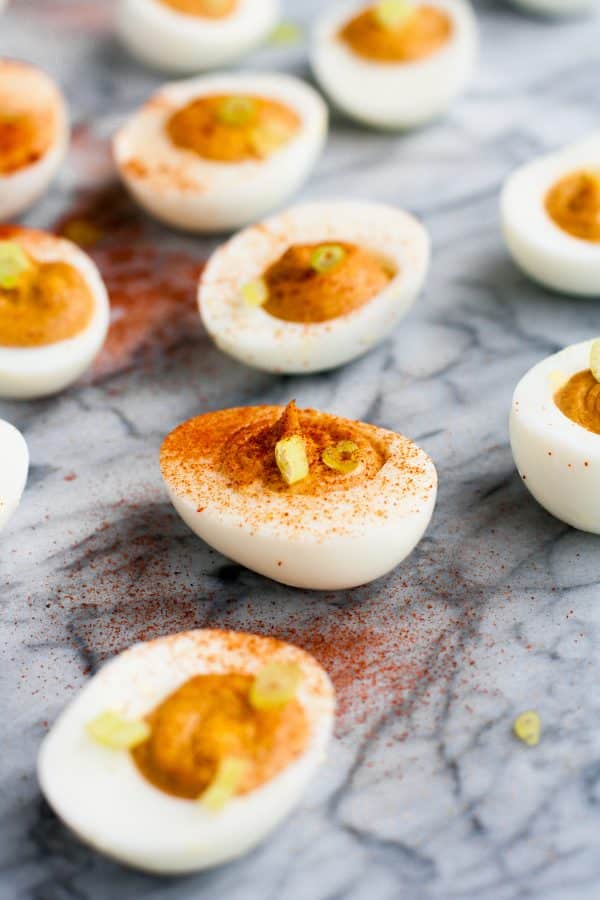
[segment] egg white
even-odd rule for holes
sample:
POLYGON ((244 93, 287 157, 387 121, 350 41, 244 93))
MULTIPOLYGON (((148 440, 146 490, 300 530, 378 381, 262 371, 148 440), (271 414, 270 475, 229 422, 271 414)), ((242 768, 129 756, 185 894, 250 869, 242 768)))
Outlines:
POLYGON ((222 351, 252 367, 266 371, 288 373, 309 373, 334 368, 362 355, 386 336, 414 303, 426 277, 430 253, 428 233, 417 220, 405 212, 380 204, 333 201, 300 205, 243 231, 219 248, 211 257, 200 281, 198 299, 202 319, 209 334, 222 351), (245 303, 241 291, 245 284, 256 279, 293 244, 351 242, 378 254, 396 266, 397 272, 385 288, 370 301, 354 311, 321 323, 298 323, 278 319, 259 307, 252 307, 245 303))
POLYGON ((44 740, 39 754, 38 775, 42 791, 55 812, 80 838, 102 852, 129 865, 155 873, 184 873, 223 863, 246 852, 266 836, 293 809, 322 760, 332 732, 335 694, 326 673, 309 654, 293 646, 266 638, 238 634, 231 642, 231 633, 209 630, 196 630, 133 646, 101 669, 67 707, 44 740), (150 784, 137 769, 128 752, 111 750, 93 742, 86 733, 85 725, 106 710, 113 710, 128 718, 141 718, 192 676, 200 674, 225 674, 232 671, 254 675, 266 662, 273 660, 299 663, 304 676, 296 695, 307 716, 310 731, 309 742, 305 752, 267 783, 245 795, 235 797, 218 813, 210 812, 197 802, 170 796, 150 784))
POLYGON ((48 233, 24 229, 16 229, 10 238, 20 244, 36 260, 42 262, 63 261, 77 269, 85 279, 94 301, 94 311, 87 327, 74 337, 49 344, 31 347, 12 347, 0 345, 0 397, 16 399, 33 399, 57 393, 75 381, 89 366, 104 342, 109 324, 109 303, 106 289, 97 268, 89 256, 71 242, 48 233))
POLYGON ((29 462, 29 455, 27 445, 21 433, 9 423, 0 419, 0 530, 5 526, 19 505, 27 477, 29 462))
POLYGON ((312 43, 311 62, 317 80, 333 101, 349 116, 368 125, 385 129, 408 129, 419 126, 442 114, 465 88, 473 72, 477 57, 478 39, 476 21, 469 3, 464 0, 432 0, 432 5, 446 12, 452 19, 454 32, 445 46, 425 59, 407 63, 381 63, 358 56, 338 38, 338 33, 346 22, 371 3, 353 0, 325 12, 317 23, 312 43))
POLYGON ((121 128, 113 140, 114 155, 123 180, 140 205, 157 218, 173 226, 197 232, 217 232, 239 227, 261 216, 284 201, 300 187, 313 167, 323 148, 327 132, 327 108, 317 92, 296 77, 276 73, 246 73, 200 77, 166 85, 121 128), (266 159, 236 163, 216 162, 175 146, 168 137, 165 127, 170 116, 179 108, 199 97, 213 94, 237 95, 252 94, 277 100, 290 106, 301 119, 300 129, 290 141, 266 159), (132 173, 127 164, 133 160, 140 160, 149 172, 144 175, 132 173))
POLYGON ((0 60, 0 107, 2 103, 2 93, 5 91, 15 97, 23 97, 23 109, 29 104, 35 108, 44 106, 53 108, 56 112, 56 130, 51 144, 43 156, 35 162, 19 169, 15 173, 0 176, 0 221, 6 221, 19 215, 26 210, 46 191, 64 159, 68 147, 70 131, 68 115, 66 104, 57 86, 48 75, 35 67, 26 63, 9 60, 0 60))
POLYGON ((568 347, 542 361, 529 370, 516 387, 513 398, 510 419, 510 438, 515 463, 524 484, 540 504, 555 517, 581 530, 600 533, 600 436, 589 431, 565 416, 554 403, 554 395, 560 385, 578 372, 589 368, 589 355, 592 341, 588 340, 568 347))
POLYGON ((501 198, 501 217, 504 236, 508 249, 517 265, 529 276, 543 285, 554 290, 585 296, 600 296, 600 244, 573 237, 554 223, 545 208, 545 197, 553 185, 563 177, 580 169, 600 169, 600 131, 585 139, 548 155, 540 157, 519 168, 506 179, 501 198))
POLYGON ((265 38, 277 23, 280 15, 280 0, 238 0, 238 8, 232 15, 217 20, 182 14, 156 0, 121 0, 118 10, 117 29, 122 42, 137 59, 147 65, 172 73, 190 73, 228 65, 235 61, 265 38))
POLYGON ((430 522, 437 494, 437 475, 434 464, 424 451, 402 435, 364 424, 367 434, 386 447, 386 461, 374 479, 365 483, 356 479, 346 490, 317 497, 301 493, 249 492, 236 490, 224 474, 208 466, 201 481, 188 490, 175 479, 170 480, 163 474, 171 501, 182 518, 195 533, 221 553, 252 570, 282 583, 306 589, 325 590, 346 589, 370 582, 394 569, 416 546, 430 522))

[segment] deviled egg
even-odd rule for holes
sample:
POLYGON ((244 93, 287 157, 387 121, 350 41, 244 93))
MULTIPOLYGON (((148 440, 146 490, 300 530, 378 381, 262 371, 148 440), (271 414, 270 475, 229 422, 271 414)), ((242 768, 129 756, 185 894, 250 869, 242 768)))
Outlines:
POLYGON ((121 128, 114 140, 114 155, 123 180, 133 195, 148 212, 170 225, 198 232, 215 232, 238 227, 261 216, 293 194, 309 174, 322 150, 327 132, 327 111, 324 103, 316 91, 298 79, 283 74, 249 73, 201 77, 166 85, 121 128))
POLYGON ((41 788, 52 808, 81 839, 117 860, 156 873, 183 873, 219 864, 245 853, 266 836, 293 808, 322 760, 331 735, 334 713, 334 693, 327 674, 308 653, 272 638, 215 630, 196 630, 136 645, 118 656, 95 675, 62 714, 42 744, 37 767, 41 788))
POLYGON ((506 181, 501 198, 501 213, 504 236, 509 250, 515 261, 526 274, 550 289, 586 296, 600 296, 600 131, 586 139, 534 160, 516 170, 506 181))
POLYGON ((29 462, 28 448, 24 438, 16 428, 4 420, 0 420, 0 530, 4 527, 19 505, 27 477, 29 462))
POLYGON ((64 100, 55 83, 42 71, 26 63, 0 58, 0 221, 5 221, 25 211, 45 192, 65 156, 69 138, 68 116, 64 100))
POLYGON ((27 399, 45 396, 59 391, 77 379, 90 364, 104 342, 109 322, 109 305, 105 287, 95 265, 87 255, 71 242, 48 233, 14 226, 0 226, 0 397, 27 399))
POLYGON ((246 229, 218 249, 209 260, 199 285, 199 310, 208 333, 224 352, 255 368, 273 372, 306 373, 332 368, 360 356, 383 339, 412 305, 424 283, 429 261, 429 237, 420 223, 409 214, 385 205, 356 202, 332 202, 301 205, 246 229))
POLYGON ((118 15, 118 31, 123 42, 134 56, 147 65, 175 73, 195 72, 227 65, 235 61, 267 36, 280 18, 280 0, 121 0, 118 15))
POLYGON ((510 437, 515 463, 525 485, 541 505, 557 518, 581 530, 600 533, 600 507, 598 503, 600 492, 600 341, 590 340, 567 347, 537 364, 521 379, 514 393, 510 421, 510 437))
POLYGON ((318 81, 334 102, 348 115, 371 126, 389 129, 407 129, 421 125, 443 113, 465 88, 475 66, 478 42, 476 22, 468 0, 431 0, 423 3, 410 0, 385 0, 370 2, 353 0, 325 12, 316 26, 312 48, 312 65, 318 81))
POLYGON ((429 524, 436 498, 437 478, 435 467, 426 453, 404 436, 374 426, 309 409, 297 410, 293 401, 286 408, 271 406, 234 408, 205 414, 185 422, 167 436, 161 450, 161 471, 174 506, 189 527, 215 549, 246 567, 285 584, 312 589, 344 589, 367 583, 389 572, 413 550, 429 524))

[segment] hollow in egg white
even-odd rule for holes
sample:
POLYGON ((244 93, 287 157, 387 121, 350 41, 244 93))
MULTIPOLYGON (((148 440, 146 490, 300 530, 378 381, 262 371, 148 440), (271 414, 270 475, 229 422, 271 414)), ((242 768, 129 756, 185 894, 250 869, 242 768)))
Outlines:
POLYGON ((220 864, 247 852, 262 839, 293 809, 324 757, 333 726, 334 692, 328 677, 312 656, 298 648, 271 638, 234 632, 199 629, 132 646, 101 669, 66 708, 43 741, 38 760, 38 774, 42 791, 55 812, 84 842, 117 860, 150 872, 180 874, 220 864))
POLYGON ((134 56, 147 65, 173 73, 191 73, 228 65, 235 61, 266 37, 279 20, 280 0, 121 0, 118 10, 117 27, 121 40, 134 56))
POLYGON ((24 212, 45 192, 65 157, 69 139, 69 125, 66 104, 58 88, 48 75, 30 64, 14 60, 0 59, 0 221, 5 221, 24 212))
POLYGON ((344 589, 367 583, 389 572, 412 551, 429 525, 436 499, 437 481, 436 469, 427 454, 406 437, 384 429, 309 409, 296 411, 293 402, 286 407, 245 407, 204 414, 182 424, 167 436, 161 450, 161 470, 173 505, 190 528, 218 551, 250 569, 285 584, 310 589, 344 589), (282 449, 292 456, 280 458, 282 449))
POLYGON ((518 266, 534 280, 553 290, 585 296, 600 296, 600 131, 583 140, 521 166, 506 179, 501 198, 501 213, 503 232, 508 249, 518 266))
POLYGON ((318 81, 328 95, 346 114, 368 125, 386 129, 407 129, 419 126, 442 114, 465 88, 474 70, 478 43, 476 22, 470 4, 461 0, 432 0, 426 3, 413 3, 406 0, 385 0, 381 3, 353 0, 323 13, 315 29, 311 53, 312 66, 318 81))
POLYGON ((327 109, 320 96, 310 86, 291 76, 272 73, 203 76, 166 85, 121 128, 114 140, 114 154, 121 176, 131 193, 148 212, 170 225, 197 232, 217 232, 238 227, 260 217, 294 193, 309 174, 322 150, 327 132, 327 109))
POLYGON ((423 226, 408 213, 380 204, 341 201, 303 204, 240 232, 212 255, 200 281, 199 306, 206 329, 221 350, 250 366, 267 371, 291 373, 308 373, 333 368, 360 356, 384 338, 411 307, 424 284, 429 262, 429 238, 423 226), (263 297, 253 298, 252 291, 263 291, 263 297))
POLYGON ((514 392, 510 418, 510 438, 515 463, 524 484, 542 506, 557 518, 581 530, 600 533, 600 508, 597 501, 600 491, 600 385, 589 370, 592 340, 569 346, 538 363, 523 376, 514 392))
POLYGON ((56 393, 75 381, 89 366, 104 342, 109 322, 109 304, 105 286, 93 261, 73 243, 49 233, 15 226, 0 226, 0 396, 15 399, 31 399, 56 393))
POLYGON ((19 505, 26 482, 29 464, 29 454, 25 440, 19 431, 9 423, 0 419, 0 530, 5 526, 19 505))

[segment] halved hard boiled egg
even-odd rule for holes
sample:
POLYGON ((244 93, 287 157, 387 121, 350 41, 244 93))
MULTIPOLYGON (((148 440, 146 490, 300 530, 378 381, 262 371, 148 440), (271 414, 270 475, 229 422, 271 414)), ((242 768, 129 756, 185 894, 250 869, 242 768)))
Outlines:
POLYGON ((344 589, 366 583, 388 573, 413 550, 429 524, 436 498, 437 482, 436 469, 427 454, 403 435, 314 410, 297 410, 293 402, 285 408, 273 406, 235 408, 201 415, 182 424, 165 439, 161 451, 161 470, 173 505, 192 530, 220 552, 256 572, 286 584, 311 589, 344 589))
POLYGON ((77 379, 88 367, 104 342, 109 322, 109 305, 106 290, 95 264, 86 254, 71 242, 48 233, 14 226, 0 226, 0 396, 18 399, 29 399, 49 395, 61 390, 77 379))
POLYGON ((359 356, 381 341, 412 306, 423 284, 429 264, 429 238, 423 226, 409 214, 385 205, 356 202, 332 202, 301 205, 246 229, 218 249, 209 260, 199 286, 199 306, 208 333, 223 351, 255 368, 276 372, 305 373, 333 368, 359 356))
POLYGON ((542 506, 559 519, 581 530, 600 533, 600 388, 600 341, 590 340, 567 347, 537 364, 521 379, 514 393, 510 421, 510 437, 515 463, 525 485, 542 506))
POLYGON ((25 440, 19 431, 6 421, 0 419, 0 530, 4 527, 19 505, 27 477, 29 462, 29 454, 25 440))
POLYGON ((372 126, 393 129, 407 129, 421 125, 443 113, 465 88, 474 69, 478 44, 476 23, 470 4, 461 0, 432 0, 422 3, 409 0, 385 0, 370 2, 353 0, 325 12, 316 26, 311 55, 313 69, 320 84, 335 103, 351 117, 372 126))
POLYGON ((280 0, 121 0, 118 15, 118 31, 123 42, 134 56, 147 65, 175 73, 195 72, 227 65, 235 61, 266 37, 278 21, 280 13, 280 0))
POLYGON ((501 212, 504 235, 509 250, 517 264, 532 278, 551 289, 579 295, 600 296, 600 131, 588 138, 546 156, 541 157, 517 169, 506 181, 501 197, 501 212))
POLYGON ((56 85, 46 74, 32 65, 14 60, 0 59, 0 222, 18 215, 31 206, 46 190, 64 158, 69 140, 68 116, 64 99, 56 85))
POLYGON ((252 73, 201 77, 166 85, 121 128, 114 140, 114 155, 122 177, 132 194, 148 212, 171 225, 198 232, 215 232, 237 227, 261 216, 293 194, 306 178, 321 152, 327 134, 327 111, 322 99, 311 87, 294 77, 280 74, 252 73))
POLYGON ((334 715, 334 693, 327 674, 308 653, 272 638, 215 630, 196 630, 136 645, 118 656, 95 675, 62 714, 42 744, 37 767, 41 788, 52 808, 80 838, 111 857, 153 873, 183 873, 219 864, 245 853, 266 836, 294 807, 322 760, 331 735, 334 715))

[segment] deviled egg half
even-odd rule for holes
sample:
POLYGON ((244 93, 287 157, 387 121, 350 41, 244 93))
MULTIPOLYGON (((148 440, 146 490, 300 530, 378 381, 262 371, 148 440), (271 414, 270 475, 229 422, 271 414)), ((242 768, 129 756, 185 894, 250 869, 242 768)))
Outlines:
POLYGON ((25 440, 19 431, 6 421, 0 419, 0 530, 4 527, 19 505, 27 477, 29 462, 29 454, 25 440))
POLYGON ((121 0, 118 13, 118 31, 122 41, 134 56, 147 65, 174 73, 194 72, 229 65, 265 38, 277 23, 280 13, 280 0, 121 0))
POLYGON ((104 342, 109 322, 109 305, 105 287, 95 265, 87 255, 71 242, 48 233, 14 226, 0 226, 0 397, 27 399, 45 396, 59 391, 77 379, 90 364, 104 342))
POLYGON ((309 409, 299 411, 293 402, 286 407, 270 406, 235 408, 209 413, 185 422, 167 436, 161 450, 161 470, 173 505, 190 528, 218 551, 252 570, 286 584, 311 589, 344 589, 366 583, 388 573, 413 550, 429 524, 436 498, 437 478, 435 467, 427 454, 407 438, 387 430, 309 409))
POLYGON ((501 198, 501 213, 504 235, 509 250, 517 265, 532 278, 549 288, 568 293, 587 296, 600 296, 600 131, 587 138, 546 156, 541 157, 517 169, 506 181, 501 198))
POLYGON ((5 221, 25 211, 45 192, 63 160, 67 149, 69 138, 68 116, 64 100, 55 83, 44 73, 32 65, 14 60, 0 59, 0 221, 5 221))
POLYGON ((313 69, 320 84, 335 103, 348 115, 371 126, 389 129, 407 129, 421 125, 443 113, 465 88, 474 69, 478 43, 476 22, 470 4, 461 0, 429 0, 423 3, 410 0, 384 0, 373 2, 353 1, 323 12, 315 30, 311 54, 313 69))
POLYGON ((267 637, 226 631, 196 630, 133 646, 100 670, 61 715, 42 744, 37 768, 42 791, 59 817, 87 844, 127 864, 156 873, 183 873, 223 863, 253 848, 290 812, 323 759, 334 723, 334 692, 328 676, 311 656, 298 648, 267 637))
POLYGON ((121 128, 114 140, 114 155, 123 180, 133 195, 148 212, 170 225, 198 232, 216 232, 234 228, 260 217, 294 193, 309 174, 322 150, 327 132, 327 111, 324 103, 316 91, 298 79, 283 74, 249 73, 201 77, 166 85, 121 128))
POLYGON ((409 214, 386 205, 355 202, 332 202, 301 205, 246 229, 218 249, 209 260, 199 285, 199 308, 206 329, 220 349, 251 367, 273 372, 308 373, 333 368, 359 356, 381 341, 410 308, 424 283, 429 261, 429 238, 423 226, 409 214))
POLYGON ((559 519, 581 530, 600 533, 600 400, 600 340, 590 340, 567 347, 537 364, 521 379, 514 393, 510 421, 510 437, 515 463, 525 485, 542 506, 559 519))

